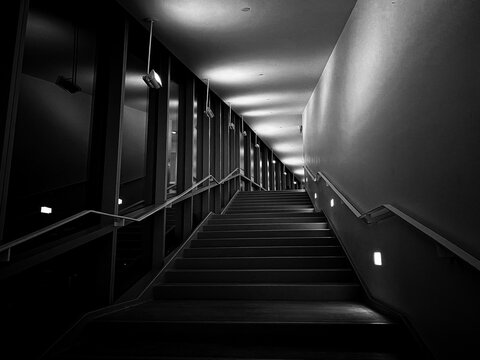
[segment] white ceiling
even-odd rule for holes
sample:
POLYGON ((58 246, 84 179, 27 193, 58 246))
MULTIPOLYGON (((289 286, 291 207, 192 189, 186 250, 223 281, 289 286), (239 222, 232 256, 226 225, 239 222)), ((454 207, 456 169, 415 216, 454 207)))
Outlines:
POLYGON ((357 0, 117 0, 138 20, 155 18, 154 35, 201 79, 210 79, 211 88, 238 113, 290 169, 298 174, 303 174, 303 152, 302 137, 299 131, 302 113, 321 74, 354 5, 357 0), (241 10, 250 7, 250 12, 241 10))

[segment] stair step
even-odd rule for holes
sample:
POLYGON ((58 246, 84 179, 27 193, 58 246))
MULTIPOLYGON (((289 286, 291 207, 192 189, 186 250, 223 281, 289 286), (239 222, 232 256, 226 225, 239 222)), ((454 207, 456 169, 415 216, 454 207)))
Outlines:
POLYGON ((309 208, 293 209, 288 207, 280 208, 276 208, 266 207, 268 208, 240 209, 236 209, 230 210, 230 208, 227 209, 226 214, 232 214, 251 213, 249 214, 257 213, 261 213, 265 212, 272 213, 283 212, 287 212, 294 213, 292 212, 301 213, 311 213, 315 212, 313 207, 309 208))
POLYGON ((293 217, 285 218, 287 217, 279 218, 281 217, 271 218, 265 218, 261 217, 255 218, 218 218, 210 219, 207 224, 210 225, 217 225, 243 224, 262 224, 281 223, 285 224, 300 223, 311 223, 324 222, 326 218, 318 217, 300 217, 293 217))
POLYGON ((205 283, 307 283, 330 282, 340 283, 347 282, 352 282, 356 280, 354 272, 351 269, 346 268, 342 269, 288 269, 290 270, 281 269, 231 270, 183 270, 175 269, 167 271, 165 275, 165 281, 168 283, 194 283, 198 282, 205 283))
POLYGON ((197 239, 208 238, 246 238, 269 237, 293 237, 297 238, 302 237, 317 237, 328 236, 332 235, 331 230, 327 229, 296 229, 294 230, 288 229, 284 230, 254 230, 212 231, 202 231, 197 234, 197 239))
POLYGON ((153 290, 155 299, 211 299, 224 300, 228 299, 243 300, 300 300, 333 301, 354 300, 359 298, 360 294, 360 286, 356 283, 302 284, 214 284, 203 283, 187 284, 174 284, 170 283, 156 286, 153 290))
POLYGON ((323 256, 295 257, 236 257, 192 258, 177 258, 174 264, 177 269, 314 269, 337 268, 346 268, 351 267, 345 256, 323 256))
POLYGON ((230 205, 233 206, 252 206, 261 205, 261 204, 269 206, 276 205, 310 205, 312 204, 310 200, 277 200, 279 201, 273 200, 236 200, 230 205))
POLYGON ((272 230, 287 229, 291 230, 322 229, 327 229, 329 225, 325 222, 314 222, 310 223, 276 223, 254 224, 212 224, 208 224, 203 226, 202 231, 206 232, 213 231, 222 231, 245 230, 272 230))
POLYGON ((193 239, 190 245, 191 248, 204 247, 241 247, 264 246, 319 246, 338 245, 338 241, 335 237, 329 236, 325 236, 323 237, 285 238, 278 237, 266 238, 244 238, 212 239, 193 239))
POLYGON ((257 246, 253 247, 220 247, 198 248, 188 248, 183 251, 183 257, 187 258, 204 257, 247 257, 288 256, 329 256, 342 255, 343 249, 339 246, 272 246, 264 247, 257 246))
POLYGON ((324 218, 320 213, 312 211, 295 211, 293 212, 265 212, 260 215, 257 213, 242 213, 232 214, 212 215, 210 219, 232 219, 257 218, 260 216, 263 218, 284 218, 301 217, 324 218))

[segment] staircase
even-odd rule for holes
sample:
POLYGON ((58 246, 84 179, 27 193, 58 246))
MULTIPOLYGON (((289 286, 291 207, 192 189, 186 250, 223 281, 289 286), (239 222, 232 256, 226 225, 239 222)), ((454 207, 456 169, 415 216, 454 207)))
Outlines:
POLYGON ((91 323, 84 334, 73 347, 57 356, 61 358, 83 359, 234 359, 400 359, 421 358, 419 351, 404 326, 366 305, 362 288, 343 250, 324 217, 315 212, 307 194, 302 191, 280 191, 276 192, 240 192, 222 215, 213 215, 164 273, 153 291, 153 300, 126 310, 102 317, 91 323))

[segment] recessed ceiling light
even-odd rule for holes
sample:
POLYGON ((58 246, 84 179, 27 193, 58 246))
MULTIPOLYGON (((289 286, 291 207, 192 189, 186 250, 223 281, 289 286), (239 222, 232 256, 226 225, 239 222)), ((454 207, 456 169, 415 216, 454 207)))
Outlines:
POLYGON ((246 12, 250 11, 252 9, 249 7, 244 7, 246 8, 242 8, 241 11, 246 12))
POLYGON ((175 131, 170 132, 175 135, 176 134, 178 133, 175 131))

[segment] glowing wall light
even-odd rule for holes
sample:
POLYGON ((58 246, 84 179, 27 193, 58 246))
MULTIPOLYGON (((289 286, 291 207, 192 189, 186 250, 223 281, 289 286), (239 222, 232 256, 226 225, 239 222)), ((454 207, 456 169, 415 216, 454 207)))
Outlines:
POLYGON ((382 256, 381 252, 374 252, 373 256, 374 262, 375 265, 378 266, 382 266, 382 256))
POLYGON ((123 201, 120 197, 118 200, 118 204, 121 205, 123 204, 123 201))
POLYGON ((330 202, 330 206, 333 207, 335 206, 335 202, 334 199, 331 199, 330 202))
POLYGON ((51 214, 52 212, 52 208, 45 206, 41 206, 40 212, 44 214, 51 214))

